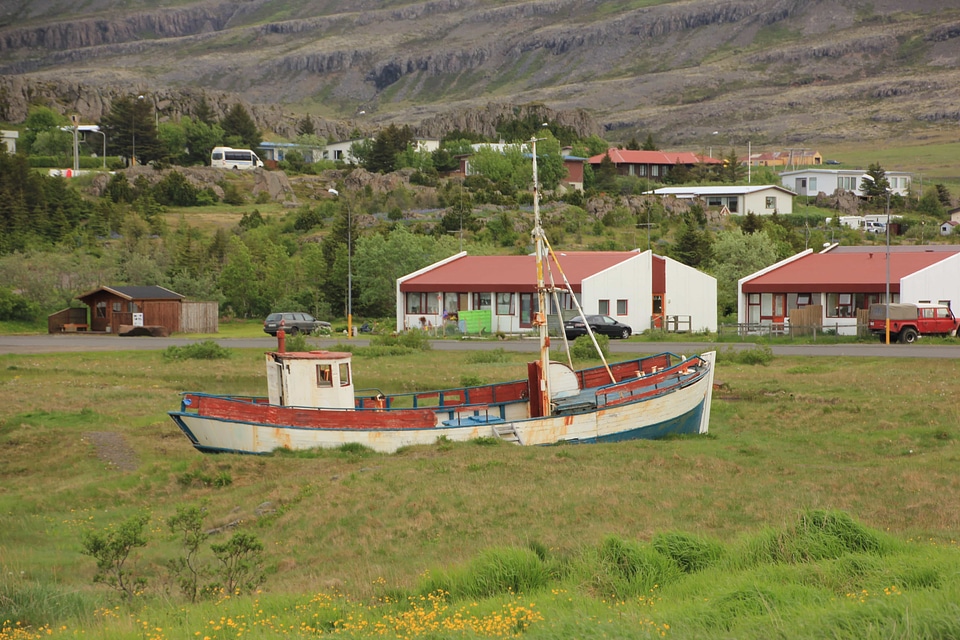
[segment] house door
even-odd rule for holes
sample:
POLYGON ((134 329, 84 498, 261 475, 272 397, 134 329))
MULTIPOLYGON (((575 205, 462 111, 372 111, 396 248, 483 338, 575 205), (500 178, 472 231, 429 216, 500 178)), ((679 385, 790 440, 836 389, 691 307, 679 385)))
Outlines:
POLYGON ((537 300, 535 294, 531 293, 520 293, 520 328, 531 328, 533 315, 537 310, 537 300))
POLYGON ((652 310, 651 327, 655 329, 663 328, 664 324, 664 319, 663 294, 654 294, 652 301, 652 310))
POLYGON ((772 303, 769 318, 763 318, 760 320, 769 320, 770 323, 774 325, 783 325, 786 317, 787 297, 785 293, 774 293, 772 296, 772 303))
POLYGON ((801 196, 807 196, 807 178, 797 178, 795 183, 796 185, 797 194, 801 196))

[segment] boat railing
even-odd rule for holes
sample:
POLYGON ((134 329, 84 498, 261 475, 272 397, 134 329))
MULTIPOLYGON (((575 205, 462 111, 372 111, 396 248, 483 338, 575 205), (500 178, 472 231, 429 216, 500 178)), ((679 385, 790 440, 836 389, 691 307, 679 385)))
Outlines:
POLYGON ((675 366, 640 375, 633 379, 610 384, 596 390, 596 407, 603 407, 646 399, 666 393, 678 387, 686 386, 699 377, 704 371, 702 367, 704 361, 698 356, 682 361, 675 366))
POLYGON ((377 391, 379 395, 357 397, 357 408, 439 408, 478 405, 502 405, 526 401, 529 394, 527 380, 518 380, 509 382, 471 387, 452 388, 444 390, 383 395, 379 390, 363 390, 364 392, 377 391))

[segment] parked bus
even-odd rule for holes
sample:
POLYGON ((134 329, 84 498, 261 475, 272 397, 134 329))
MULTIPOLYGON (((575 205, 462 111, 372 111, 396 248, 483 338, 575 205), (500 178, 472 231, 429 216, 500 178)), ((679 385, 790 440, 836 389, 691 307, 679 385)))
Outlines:
POLYGON ((212 152, 211 157, 211 167, 243 170, 264 167, 263 163, 253 151, 248 149, 236 149, 228 147, 215 147, 212 152))

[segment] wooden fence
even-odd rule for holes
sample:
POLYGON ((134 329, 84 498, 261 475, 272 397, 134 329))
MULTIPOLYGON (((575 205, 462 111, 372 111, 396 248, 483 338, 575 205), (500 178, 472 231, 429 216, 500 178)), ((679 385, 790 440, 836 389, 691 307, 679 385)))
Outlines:
POLYGON ((186 333, 218 333, 219 327, 219 306, 217 302, 183 301, 181 305, 180 316, 180 331, 186 333))

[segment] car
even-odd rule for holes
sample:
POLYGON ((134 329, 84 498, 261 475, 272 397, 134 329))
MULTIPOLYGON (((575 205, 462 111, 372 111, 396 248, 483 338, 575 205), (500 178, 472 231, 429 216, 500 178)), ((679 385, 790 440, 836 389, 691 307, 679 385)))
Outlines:
POLYGON ((588 324, 594 333, 605 335, 614 338, 629 338, 632 333, 631 327, 605 315, 586 315, 586 323, 583 316, 577 316, 564 322, 564 331, 568 339, 574 339, 579 336, 587 334, 587 330, 586 325, 588 324))
POLYGON ((841 163, 840 161, 832 159, 825 160, 825 164, 830 165, 840 165, 841 163))
POLYGON ((288 335, 294 336, 303 333, 309 334, 331 329, 332 325, 329 322, 318 320, 309 314, 300 312, 279 312, 269 314, 264 323, 264 332, 275 337, 281 326, 288 335))

